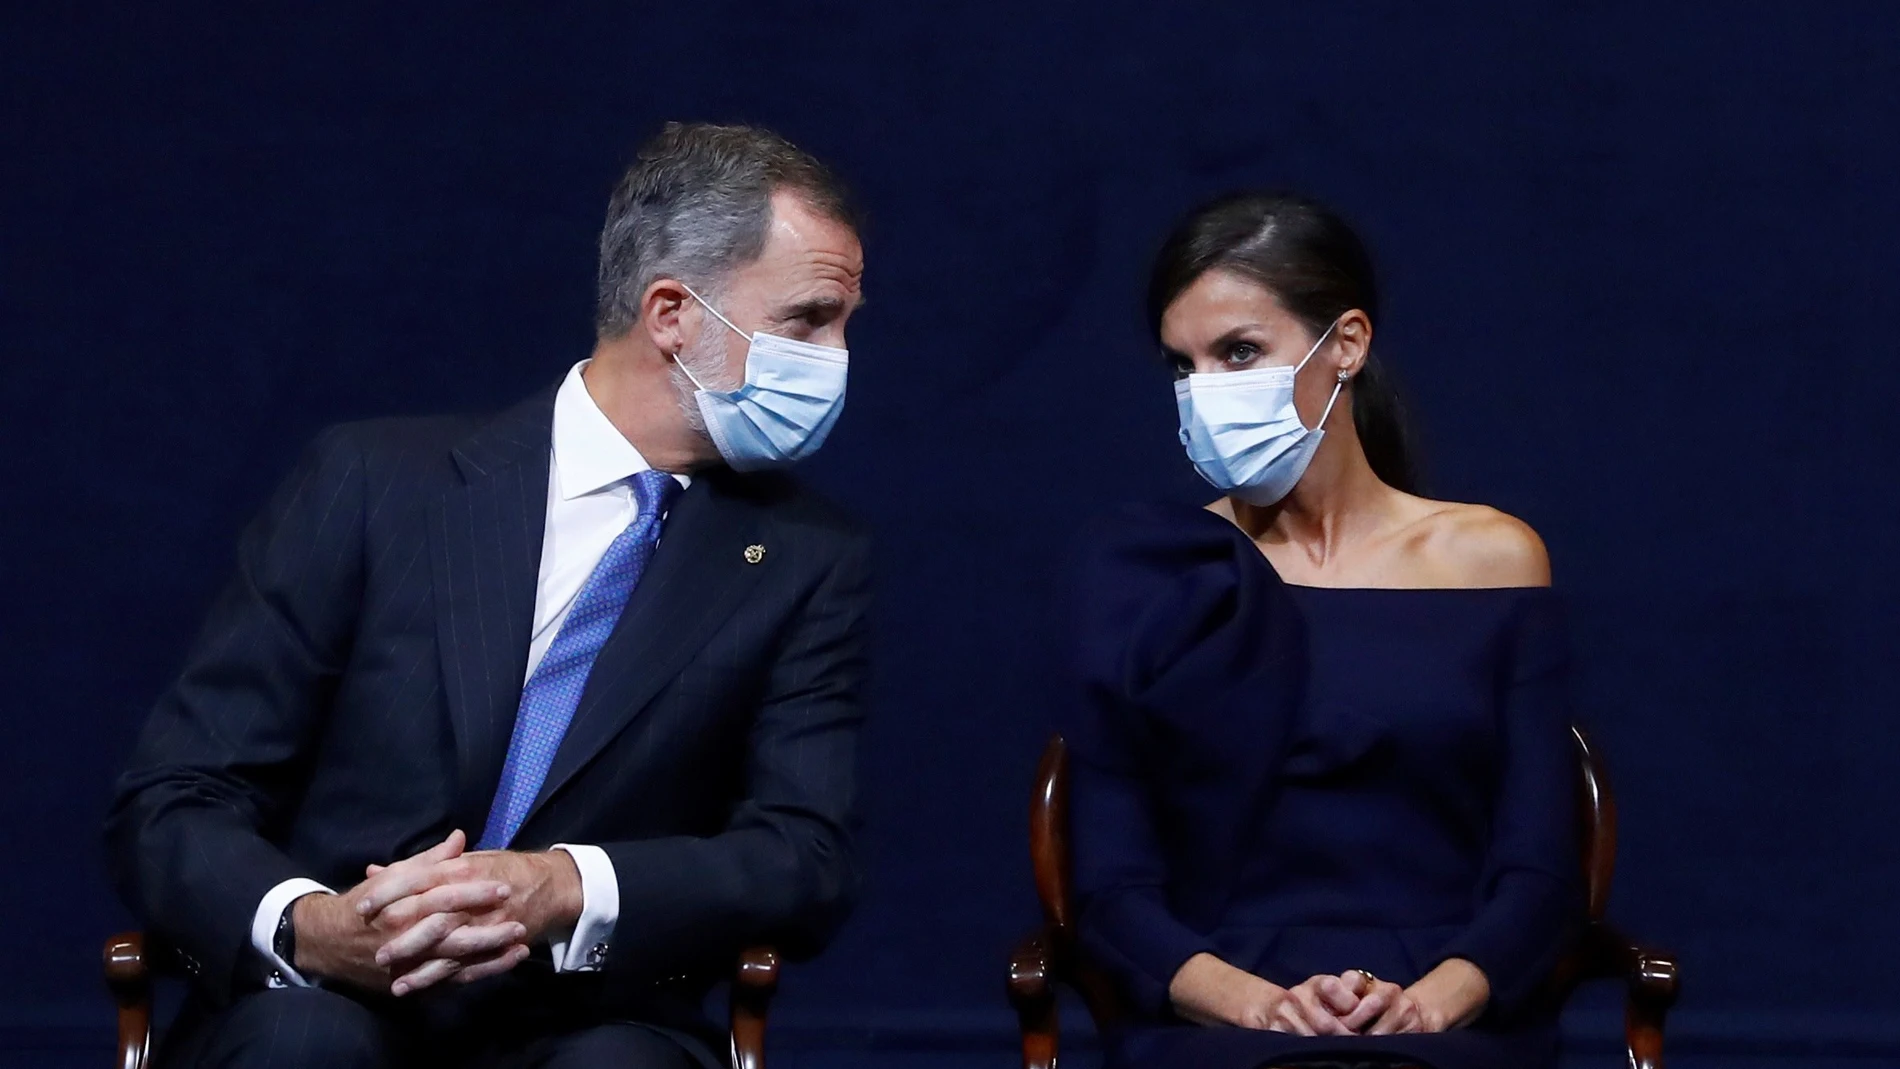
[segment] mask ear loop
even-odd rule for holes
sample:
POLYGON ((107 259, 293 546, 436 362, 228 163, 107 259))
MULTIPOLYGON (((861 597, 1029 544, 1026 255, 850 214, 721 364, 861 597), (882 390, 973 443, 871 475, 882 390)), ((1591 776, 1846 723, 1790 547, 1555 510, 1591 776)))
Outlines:
POLYGON ((700 392, 707 392, 704 386, 691 371, 690 367, 680 360, 680 354, 676 351, 673 355, 675 365, 692 383, 700 392))
MULTIPOLYGON (((1318 431, 1323 429, 1347 380, 1347 375, 1342 371, 1321 418, 1312 430, 1318 431)), ((1295 368, 1295 375, 1304 367, 1332 333, 1337 326, 1339 320, 1335 319, 1328 327, 1301 361, 1295 368)))
POLYGON ((1346 380, 1342 378, 1338 381, 1319 422, 1313 429, 1317 431, 1322 430, 1330 415, 1342 390, 1346 380))
MULTIPOLYGON (((735 325, 695 291, 691 286, 682 280, 676 280, 680 286, 708 311, 731 330, 751 342, 751 337, 735 325)), ((680 355, 677 350, 673 355, 675 364, 684 373, 697 389, 703 392, 711 392, 697 378, 686 364, 679 359, 680 355)))
POLYGON ((675 280, 697 301, 723 323, 736 333, 750 341, 752 336, 740 329, 682 280, 675 280))

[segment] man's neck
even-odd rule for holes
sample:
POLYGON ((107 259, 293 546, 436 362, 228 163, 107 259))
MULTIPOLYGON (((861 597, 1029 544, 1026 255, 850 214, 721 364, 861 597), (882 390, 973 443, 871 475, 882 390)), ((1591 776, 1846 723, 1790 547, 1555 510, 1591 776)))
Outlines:
POLYGON ((598 342, 591 361, 582 371, 582 380, 591 398, 610 422, 656 470, 685 475, 718 461, 707 438, 688 424, 678 392, 671 379, 669 363, 661 353, 642 351, 634 337, 598 342))

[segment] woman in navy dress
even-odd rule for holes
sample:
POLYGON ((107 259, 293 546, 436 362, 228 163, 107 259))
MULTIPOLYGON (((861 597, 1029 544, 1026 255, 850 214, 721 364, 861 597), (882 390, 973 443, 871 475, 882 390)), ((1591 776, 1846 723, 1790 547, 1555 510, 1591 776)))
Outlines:
POLYGON ((1137 1014, 1109 1043, 1112 1065, 1222 1069, 1405 1062, 1443 1069, 1531 1069, 1556 1063, 1555 1009, 1541 991, 1582 918, 1573 757, 1567 733, 1566 641, 1542 543, 1527 525, 1496 510, 1414 496, 1394 399, 1371 356, 1377 302, 1368 256, 1349 228, 1327 209, 1293 195, 1243 195, 1214 203, 1185 220, 1160 252, 1149 293, 1150 322, 1175 373, 1183 443, 1193 464, 1224 496, 1209 506, 1125 509, 1085 538, 1074 625, 1073 838, 1083 947, 1116 978, 1137 1014))

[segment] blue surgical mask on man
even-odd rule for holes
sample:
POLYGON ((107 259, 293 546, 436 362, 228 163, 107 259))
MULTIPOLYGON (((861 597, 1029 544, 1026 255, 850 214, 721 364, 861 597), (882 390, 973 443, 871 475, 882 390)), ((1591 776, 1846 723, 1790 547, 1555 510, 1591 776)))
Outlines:
POLYGON ((695 400, 712 441, 727 464, 737 471, 753 471, 790 465, 818 451, 842 412, 846 390, 849 351, 758 332, 747 335, 689 286, 681 284, 689 294, 730 329, 749 340, 744 384, 733 390, 708 390, 683 361, 678 364, 696 388, 695 400))
POLYGON ((1189 375, 1175 382, 1181 441, 1198 472, 1217 489, 1259 507, 1279 502, 1297 485, 1323 438, 1323 428, 1346 380, 1342 374, 1316 428, 1309 429, 1302 424, 1294 400, 1296 377, 1334 330, 1334 321, 1297 365, 1189 375))

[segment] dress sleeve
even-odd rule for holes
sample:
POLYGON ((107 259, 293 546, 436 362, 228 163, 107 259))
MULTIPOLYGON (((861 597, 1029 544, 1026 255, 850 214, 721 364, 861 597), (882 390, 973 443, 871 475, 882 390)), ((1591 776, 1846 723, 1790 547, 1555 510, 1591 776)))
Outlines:
POLYGON ((1231 525, 1199 510, 1127 510, 1084 537, 1070 602, 1070 673, 1064 730, 1071 747, 1071 831, 1080 942, 1087 955, 1112 975, 1143 1014, 1166 1015, 1171 978, 1190 957, 1215 947, 1176 898, 1202 882, 1182 863, 1207 851, 1195 845, 1219 820, 1195 820, 1166 793, 1180 770, 1168 771, 1168 761, 1178 761, 1180 708, 1214 714, 1208 694, 1247 689, 1224 687, 1236 669, 1271 671, 1279 666, 1259 664, 1266 597, 1236 580, 1239 554, 1258 554, 1231 525))
POLYGON ((1557 596, 1540 591, 1525 603, 1511 637, 1500 715, 1501 761, 1490 845, 1478 909, 1474 921, 1443 950, 1438 959, 1463 958, 1484 971, 1491 988, 1490 1014, 1507 1018, 1526 1008, 1575 936, 1583 915, 1577 812, 1577 760, 1570 735, 1568 634, 1557 596))
POLYGON ((1212 941, 1176 918, 1165 899, 1168 874, 1148 783, 1137 757, 1149 744, 1139 724, 1110 695, 1096 694, 1070 734, 1072 753, 1071 803, 1076 884, 1080 897, 1079 936, 1088 955, 1115 976, 1121 987, 1145 1013, 1159 1015, 1167 1009, 1170 981, 1186 961, 1202 951, 1213 953, 1212 941))

